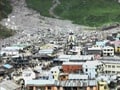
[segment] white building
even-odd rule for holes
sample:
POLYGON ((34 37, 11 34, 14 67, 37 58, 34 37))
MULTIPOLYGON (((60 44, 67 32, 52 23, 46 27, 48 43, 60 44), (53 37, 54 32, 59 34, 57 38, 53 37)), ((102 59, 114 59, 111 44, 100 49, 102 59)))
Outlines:
POLYGON ((24 80, 25 84, 25 86, 28 81, 36 78, 36 74, 33 72, 31 68, 30 68, 23 70, 21 68, 22 75, 18 76, 14 75, 16 76, 13 75, 13 79, 16 81, 19 81, 22 82, 20 81, 24 82, 21 80, 24 80))
POLYGON ((18 55, 19 54, 19 50, 22 48, 19 47, 4 47, 6 48, 2 48, 0 54, 3 55, 10 55, 10 56, 14 55, 18 55))
POLYGON ((111 60, 104 60, 102 61, 105 65, 104 66, 104 73, 111 74, 116 74, 120 76, 120 61, 118 60, 119 61, 111 60))
POLYGON ((88 75, 75 74, 69 74, 68 77, 69 80, 88 80, 88 75))
POLYGON ((88 75, 90 79, 95 79, 97 75, 101 72, 102 72, 102 68, 103 64, 99 61, 95 60, 97 61, 85 61, 87 62, 83 64, 83 70, 84 74, 88 75))
POLYGON ((51 67, 50 73, 53 77, 54 80, 58 80, 59 75, 60 71, 61 66, 60 68, 60 66, 56 66, 52 68, 51 67))
POLYGON ((110 46, 107 46, 103 47, 103 56, 114 56, 114 48, 110 46))

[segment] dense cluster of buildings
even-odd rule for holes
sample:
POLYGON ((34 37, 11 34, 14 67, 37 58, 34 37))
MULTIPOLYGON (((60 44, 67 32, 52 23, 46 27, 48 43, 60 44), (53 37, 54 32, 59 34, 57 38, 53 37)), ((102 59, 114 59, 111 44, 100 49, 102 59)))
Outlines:
POLYGON ((119 86, 120 80, 119 82, 120 74, 120 56, 119 58, 120 50, 120 37, 119 33, 115 33, 106 37, 106 39, 100 40, 94 40, 91 42, 80 43, 80 42, 75 36, 73 32, 70 32, 67 38, 61 43, 61 39, 59 44, 59 40, 55 41, 48 41, 50 42, 43 45, 42 45, 38 43, 37 44, 25 43, 17 43, 9 46, 3 47, 2 48, 0 52, 0 90, 52 90, 119 90, 119 86), (13 84, 12 87, 8 84, 10 83, 13 84))
POLYGON ((5 26, 9 28, 17 30, 17 34, 9 38, 0 41, 0 90, 120 90, 119 83, 120 85, 120 35, 118 32, 120 27, 116 28, 112 30, 102 31, 90 31, 87 27, 75 25, 68 21, 59 20, 45 17, 41 16, 35 11, 27 8, 26 5, 25 0, 11 0, 13 8, 12 12, 9 16, 0 23, 5 26), (74 30, 74 33, 68 31, 70 30, 74 30))

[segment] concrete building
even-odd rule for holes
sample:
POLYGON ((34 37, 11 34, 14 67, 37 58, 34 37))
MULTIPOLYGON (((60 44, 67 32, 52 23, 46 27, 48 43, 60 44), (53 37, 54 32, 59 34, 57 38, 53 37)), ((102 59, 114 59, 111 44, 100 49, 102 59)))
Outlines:
POLYGON ((52 68, 51 68, 50 72, 54 80, 58 80, 59 78, 60 68, 62 67, 56 66, 52 68))
POLYGON ((95 79, 97 75, 98 75, 101 71, 102 73, 103 65, 100 61, 85 61, 87 62, 83 64, 83 70, 84 74, 88 75, 90 79, 95 79))
POLYGON ((10 80, 5 81, 1 82, 0 83, 0 90, 21 90, 21 86, 16 84, 16 83, 10 80))
POLYGON ((114 56, 114 48, 110 46, 106 46, 104 47, 103 48, 103 53, 102 51, 103 55, 104 56, 114 56))
POLYGON ((94 60, 94 55, 59 55, 58 57, 53 60, 53 62, 57 63, 58 64, 62 64, 64 62, 84 62, 94 60))
POLYGON ((101 61, 104 63, 104 70, 103 68, 104 72, 104 73, 113 74, 115 74, 120 75, 120 62, 119 61, 111 60, 105 60, 101 61))
POLYGON ((94 90, 97 90, 97 82, 94 80, 83 80, 85 81, 79 80, 71 80, 61 81, 57 81, 43 80, 31 80, 27 83, 26 88, 27 86, 27 90, 36 90, 40 89, 45 90, 92 90, 90 89, 94 90))
POLYGON ((98 41, 96 42, 96 46, 101 47, 107 46, 106 45, 106 43, 110 40, 104 40, 102 41, 98 41))
POLYGON ((114 47, 115 54, 120 54, 120 40, 115 40, 117 41, 110 41, 109 44, 114 47))
POLYGON ((5 56, 9 55, 7 56, 11 55, 10 56, 18 55, 20 52, 20 50, 24 50, 30 47, 30 45, 28 44, 16 44, 2 48, 0 54, 3 55, 7 55, 5 56))
POLYGON ((69 73, 60 73, 59 75, 59 79, 60 81, 64 81, 68 80, 68 77, 69 73))
POLYGON ((2 56, 11 56, 14 55, 12 56, 17 55, 19 54, 19 50, 22 48, 16 47, 5 47, 4 49, 3 47, 0 53, 2 56))
POLYGON ((101 57, 102 53, 102 47, 96 46, 92 46, 94 47, 89 47, 86 51, 87 54, 90 55, 100 55, 101 57))
POLYGON ((82 71, 82 67, 83 63, 77 62, 63 62, 62 67, 64 73, 73 73, 77 72, 82 71))
POLYGON ((86 75, 82 74, 84 75, 80 74, 69 74, 68 76, 68 80, 88 80, 88 78, 89 80, 88 75, 86 75))
POLYGON ((29 79, 30 80, 37 78, 36 77, 35 73, 32 71, 33 70, 29 68, 24 70, 21 69, 22 75, 18 76, 17 75, 13 76, 13 79, 16 81, 20 82, 24 81, 25 86, 29 79))
POLYGON ((101 81, 99 81, 98 84, 98 89, 96 90, 110 90, 108 87, 107 82, 101 81))

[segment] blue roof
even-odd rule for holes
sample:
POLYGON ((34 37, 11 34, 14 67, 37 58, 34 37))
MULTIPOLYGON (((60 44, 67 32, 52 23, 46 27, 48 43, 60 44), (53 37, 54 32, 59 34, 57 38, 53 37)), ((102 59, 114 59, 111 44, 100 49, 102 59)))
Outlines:
POLYGON ((5 64, 2 66, 8 69, 12 68, 13 66, 9 64, 5 64))
POLYGON ((105 45, 108 41, 109 40, 106 40, 102 41, 97 41, 96 44, 98 46, 105 46, 105 45))
POLYGON ((28 80, 26 83, 26 85, 33 85, 37 86, 40 85, 38 86, 47 85, 54 85, 54 83, 55 85, 54 80, 28 80))

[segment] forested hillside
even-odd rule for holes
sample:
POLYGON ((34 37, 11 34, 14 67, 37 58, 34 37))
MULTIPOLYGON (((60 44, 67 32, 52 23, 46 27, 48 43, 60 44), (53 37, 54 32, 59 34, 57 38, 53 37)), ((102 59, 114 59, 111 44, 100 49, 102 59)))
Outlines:
MULTIPOLYGON (((2 18, 7 18, 8 14, 10 14, 12 10, 12 6, 10 4, 9 0, 0 0, 0 20, 4 19, 2 18)), ((5 27, 1 25, 0 26, 0 38, 5 38, 13 35, 14 33, 12 30, 8 29, 5 27)))

